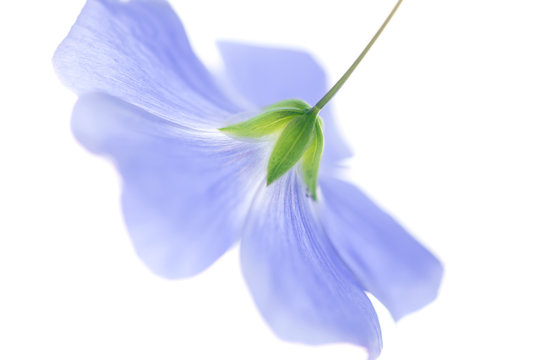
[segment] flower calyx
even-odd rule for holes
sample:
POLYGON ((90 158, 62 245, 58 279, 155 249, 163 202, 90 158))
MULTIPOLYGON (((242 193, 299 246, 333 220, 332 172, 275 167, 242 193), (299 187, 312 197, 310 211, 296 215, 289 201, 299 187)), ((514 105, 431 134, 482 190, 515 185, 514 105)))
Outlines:
POLYGON ((302 100, 290 99, 276 103, 263 109, 262 113, 255 116, 246 121, 237 123, 218 130, 237 137, 257 138, 272 134, 279 133, 279 136, 273 148, 268 164, 266 182, 268 186, 282 176, 296 164, 300 161, 301 172, 311 197, 315 200, 317 199, 317 181, 318 171, 323 149, 324 141, 321 119, 318 115, 318 111, 312 108, 302 100))

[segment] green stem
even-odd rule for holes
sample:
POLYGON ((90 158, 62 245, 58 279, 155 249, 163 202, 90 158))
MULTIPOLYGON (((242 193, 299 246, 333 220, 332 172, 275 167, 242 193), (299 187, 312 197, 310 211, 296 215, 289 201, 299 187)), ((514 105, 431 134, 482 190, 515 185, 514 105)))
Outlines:
POLYGON ((371 48, 385 28, 399 7, 403 0, 398 0, 398 1, 391 12, 370 41, 361 53, 354 62, 344 74, 337 82, 317 103, 311 110, 312 112, 317 113, 323 108, 340 89, 350 76, 371 48))

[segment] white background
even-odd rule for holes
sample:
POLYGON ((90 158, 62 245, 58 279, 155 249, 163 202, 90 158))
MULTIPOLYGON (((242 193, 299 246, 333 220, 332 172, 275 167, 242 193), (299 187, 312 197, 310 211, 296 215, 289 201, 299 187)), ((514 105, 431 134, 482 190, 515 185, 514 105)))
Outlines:
MULTIPOLYGON (((381 359, 539 359, 539 327, 540 155, 540 6, 537 0, 405 0, 402 8, 333 104, 341 125, 357 155, 350 162, 352 178, 436 253, 445 264, 445 279, 437 302, 395 324, 378 304, 385 344, 381 359)), ((236 247, 199 277, 180 281, 166 281, 151 274, 136 257, 124 227, 119 206, 119 181, 112 165, 83 151, 70 134, 70 112, 76 98, 55 79, 50 60, 57 44, 63 39, 85 2, 81 0, 49 1, 1 1, 0 10, 0 359, 361 359, 363 350, 345 345, 310 347, 282 342, 273 335, 259 315, 242 280, 236 247)), ((199 55, 213 68, 221 65, 213 40, 223 38, 302 48, 314 53, 334 82, 370 38, 393 5, 392 0, 325 1, 200 1, 172 0, 199 55)))

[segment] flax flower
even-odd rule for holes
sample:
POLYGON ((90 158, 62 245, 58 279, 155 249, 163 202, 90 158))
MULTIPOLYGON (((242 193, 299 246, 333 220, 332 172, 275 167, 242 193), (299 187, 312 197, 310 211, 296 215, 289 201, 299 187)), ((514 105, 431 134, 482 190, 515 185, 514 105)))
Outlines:
MULTIPOLYGON (((325 75, 314 59, 304 52, 228 43, 219 44, 229 79, 248 106, 241 106, 219 84, 192 51, 181 22, 165 0, 88 0, 72 29, 55 54, 53 62, 60 79, 80 96, 72 116, 73 132, 80 143, 91 152, 108 157, 116 166, 123 182, 122 203, 125 220, 137 254, 152 271, 166 278, 189 277, 203 271, 239 240, 243 274, 260 312, 277 335, 286 340, 313 344, 348 342, 365 347, 372 358, 378 357, 382 345, 378 319, 366 292, 371 293, 385 305, 396 319, 422 307, 436 296, 442 273, 441 264, 401 226, 355 186, 336 177, 335 166, 349 154, 326 107, 316 118, 300 154, 269 182, 270 161, 281 138, 294 119, 254 136, 245 136, 229 129, 269 110, 268 106, 285 99, 298 98, 312 105, 326 90, 325 75), (305 168, 309 155, 313 161, 312 168, 305 168)), ((302 101, 278 103, 274 110, 302 113, 302 101)))

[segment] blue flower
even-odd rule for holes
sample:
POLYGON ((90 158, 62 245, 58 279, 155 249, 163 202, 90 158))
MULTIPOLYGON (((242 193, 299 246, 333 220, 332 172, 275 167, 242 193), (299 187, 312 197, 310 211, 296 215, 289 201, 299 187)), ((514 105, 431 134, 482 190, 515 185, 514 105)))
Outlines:
POLYGON ((138 255, 155 273, 168 278, 188 277, 203 271, 240 239, 240 255, 244 276, 260 311, 277 335, 286 340, 314 344, 348 342, 365 347, 373 359, 379 355, 382 346, 378 318, 365 292, 370 292, 382 302, 396 319, 420 308, 435 298, 442 275, 441 264, 394 220, 354 186, 334 176, 336 164, 350 155, 328 111, 322 113, 326 143, 319 174, 319 201, 306 195, 306 185, 296 166, 267 187, 266 168, 275 138, 239 139, 217 129, 248 118, 260 108, 284 99, 297 98, 313 103, 324 93, 326 84, 323 71, 309 55, 303 52, 227 43, 219 44, 230 80, 252 108, 239 106, 228 93, 223 92, 214 78, 193 53, 181 23, 166 1, 154 0, 88 0, 78 19, 54 56, 54 65, 62 81, 80 96, 72 116, 73 132, 82 145, 92 152, 111 158, 123 179, 122 203, 126 224, 138 255))

